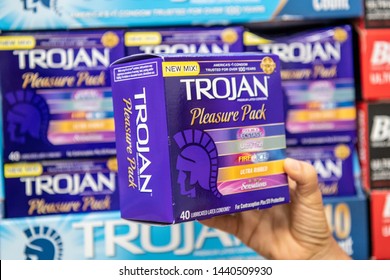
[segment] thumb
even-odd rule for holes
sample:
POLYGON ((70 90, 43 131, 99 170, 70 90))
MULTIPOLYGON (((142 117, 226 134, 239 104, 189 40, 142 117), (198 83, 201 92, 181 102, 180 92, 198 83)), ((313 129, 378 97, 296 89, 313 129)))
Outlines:
POLYGON ((308 163, 289 158, 284 161, 284 169, 288 176, 297 184, 296 188, 295 193, 298 197, 305 200, 310 199, 311 202, 318 202, 322 203, 322 197, 321 192, 318 185, 318 180, 317 173, 314 167, 308 163))

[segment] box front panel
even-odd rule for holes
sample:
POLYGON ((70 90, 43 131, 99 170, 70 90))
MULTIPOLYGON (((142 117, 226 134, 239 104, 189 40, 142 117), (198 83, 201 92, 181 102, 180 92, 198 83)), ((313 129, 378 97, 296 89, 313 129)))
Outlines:
POLYGON ((119 210, 119 197, 118 193, 116 159, 113 158, 107 159, 95 159, 48 161, 24 163, 9 163, 4 166, 6 191, 5 208, 5 218, 38 216, 58 214, 67 214, 115 210, 119 210))
POLYGON ((390 103, 368 103, 368 120, 369 128, 368 126, 369 156, 370 180, 370 188, 381 188, 390 187, 390 115, 390 103))
POLYGON ((115 145, 114 124, 112 108, 112 97, 108 67, 110 63, 124 55, 124 50, 121 32, 106 31, 75 32, 66 32, 27 34, 6 34, 0 37, 2 44, 0 51, 2 82, 3 110, 4 154, 5 161, 34 161, 47 159, 115 156, 115 145))
POLYGON ((367 198, 363 195, 357 195, 342 198, 328 197, 324 199, 324 206, 329 225, 334 237, 342 249, 355 260, 366 260, 370 258, 370 243, 368 211, 368 207, 367 198))
POLYGON ((375 259, 390 259, 390 191, 380 191, 376 190, 371 193, 371 216, 372 246, 372 254, 375 259))
POLYGON ((347 25, 320 29, 315 29, 303 32, 297 32, 290 34, 262 34, 261 32, 245 33, 244 42, 247 51, 278 54, 280 58, 282 70, 282 82, 287 112, 286 116, 287 146, 312 145, 324 145, 342 143, 349 143, 356 139, 356 126, 355 91, 352 52, 352 36, 351 27, 347 25))
POLYGON ((306 147, 302 148, 298 147, 291 147, 287 149, 287 156, 296 159, 305 161, 313 165, 317 171, 319 184, 323 196, 348 196, 356 194, 355 186, 354 182, 352 152, 354 147, 349 145, 340 144, 338 145, 315 147, 306 147))
POLYGON ((170 144, 171 166, 176 219, 181 221, 229 213, 251 209, 268 207, 274 204, 288 202, 287 179, 283 169, 283 160, 285 156, 285 134, 283 110, 283 101, 281 97, 279 63, 277 56, 248 56, 240 57, 231 55, 223 57, 214 56, 167 59, 163 64, 165 83, 170 144))
POLYGON ((360 47, 361 65, 362 95, 365 100, 378 100, 390 98, 390 92, 389 88, 390 84, 390 48, 389 29, 363 29, 360 33, 360 47))

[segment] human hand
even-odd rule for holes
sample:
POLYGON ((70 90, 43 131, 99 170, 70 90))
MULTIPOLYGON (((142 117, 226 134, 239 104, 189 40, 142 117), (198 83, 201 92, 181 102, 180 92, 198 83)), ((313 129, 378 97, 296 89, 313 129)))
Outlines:
POLYGON ((284 163, 284 168, 289 178, 289 183, 291 202, 288 204, 278 205, 268 209, 254 210, 237 213, 233 215, 218 216, 210 219, 199 221, 204 225, 217 228, 236 236, 245 244, 267 259, 351 259, 338 245, 333 237, 328 225, 325 214, 322 199, 322 195, 318 186, 317 174, 313 166, 307 163, 291 159, 286 159, 284 163))

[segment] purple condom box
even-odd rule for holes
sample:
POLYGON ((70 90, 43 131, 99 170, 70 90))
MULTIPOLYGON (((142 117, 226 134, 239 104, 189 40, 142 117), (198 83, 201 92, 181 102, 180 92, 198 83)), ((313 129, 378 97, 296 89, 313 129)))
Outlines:
POLYGON ((5 186, 5 218, 41 216, 60 214, 68 214, 94 212, 103 212, 111 210, 119 210, 119 193, 117 185, 117 162, 115 157, 110 158, 99 158, 71 160, 58 160, 34 162, 12 163, 6 163, 4 166, 5 186))
POLYGON ((246 50, 251 52, 272 53, 280 56, 282 83, 286 107, 286 114, 287 146, 314 145, 328 145, 332 144, 356 142, 356 125, 355 90, 353 60, 353 47, 352 28, 348 25, 342 25, 301 31, 293 30, 289 32, 278 33, 248 32, 244 33, 244 43, 246 50))
POLYGON ((111 66, 118 165, 118 176, 120 192, 120 205, 122 218, 164 224, 176 223, 253 209, 258 209, 289 202, 289 192, 283 166, 286 145, 279 60, 276 55, 248 54, 186 54, 134 55, 117 61, 111 66))
POLYGON ((354 183, 353 164, 353 146, 344 144, 340 144, 336 145, 303 147, 289 147, 286 152, 287 156, 299 160, 305 161, 313 165, 317 171, 319 184, 322 193, 324 197, 337 196, 350 196, 356 194, 356 188, 354 183))
POLYGON ((34 161, 71 158, 102 157, 115 155, 115 137, 111 86, 108 65, 124 55, 123 32, 119 31, 67 31, 31 33, 6 33, 0 36, 1 85, 3 109, 4 162, 34 161))
POLYGON ((130 30, 124 33, 124 42, 126 49, 126 54, 129 55, 141 53, 150 54, 173 53, 217 53, 240 52, 244 52, 243 39, 244 28, 239 26, 232 26, 230 27, 207 27, 175 28, 130 30))

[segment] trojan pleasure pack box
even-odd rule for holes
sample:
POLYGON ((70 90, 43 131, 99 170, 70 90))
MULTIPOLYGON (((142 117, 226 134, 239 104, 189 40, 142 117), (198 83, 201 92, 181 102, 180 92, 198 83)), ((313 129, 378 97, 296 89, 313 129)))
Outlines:
POLYGON ((170 53, 217 53, 240 52, 244 52, 243 43, 243 27, 236 26, 230 27, 206 27, 177 28, 130 30, 124 33, 124 42, 126 49, 126 54, 129 55, 141 53, 151 54, 170 53))
POLYGON ((62 160, 33 162, 13 163, 6 163, 4 166, 5 186, 5 218, 40 216, 59 214, 67 214, 108 211, 111 210, 119 210, 119 193, 117 185, 117 162, 115 158, 96 158, 92 159, 62 160))
POLYGON ((355 91, 351 26, 346 25, 323 28, 313 28, 305 31, 293 29, 288 32, 269 32, 254 30, 244 33, 244 43, 246 51, 277 54, 280 58, 282 70, 281 75, 286 107, 287 146, 330 145, 341 143, 356 142, 356 124, 355 91))
POLYGON ((124 55, 123 36, 122 32, 112 31, 66 31, 62 32, 24 33, 10 33, 0 36, 0 71, 2 80, 1 85, 3 113, 4 162, 33 161, 67 158, 102 157, 115 155, 115 135, 109 71, 107 67, 113 62, 124 55))
POLYGON ((287 156, 293 158, 307 162, 313 165, 317 171, 319 184, 320 189, 324 197, 337 196, 349 196, 357 194, 354 182, 353 165, 353 154, 354 146, 343 144, 338 145, 303 147, 291 147, 287 148, 287 156))
POLYGON ((120 205, 123 218, 161 223, 175 223, 252 209, 264 208, 289 201, 289 192, 283 166, 286 145, 279 62, 277 56, 257 54, 211 54, 207 55, 136 55, 119 60, 111 66, 120 193, 120 205))

